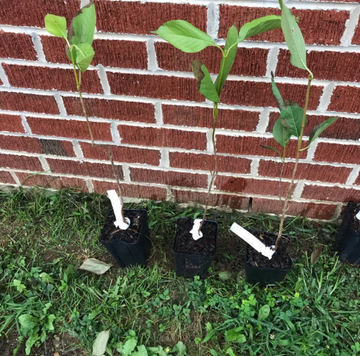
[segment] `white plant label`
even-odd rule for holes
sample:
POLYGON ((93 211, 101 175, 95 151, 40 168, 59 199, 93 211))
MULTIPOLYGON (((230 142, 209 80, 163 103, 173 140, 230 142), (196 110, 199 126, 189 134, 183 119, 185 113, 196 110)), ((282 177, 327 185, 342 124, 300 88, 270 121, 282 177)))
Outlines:
POLYGON ((233 223, 230 229, 230 230, 242 239, 260 253, 264 256, 268 258, 270 260, 275 252, 272 248, 267 246, 264 244, 257 238, 245 229, 236 223, 233 223))
POLYGON ((356 214, 356 217, 359 221, 360 219, 360 211, 356 214))
POLYGON ((195 241, 203 237, 203 233, 200 230, 200 226, 202 219, 196 219, 195 218, 194 223, 192 230, 190 232, 192 235, 192 237, 195 241))
POLYGON ((121 201, 115 190, 108 190, 107 193, 111 203, 115 216, 115 220, 114 225, 119 228, 119 229, 124 230, 128 229, 130 225, 130 219, 128 218, 123 219, 121 212, 122 210, 122 206, 121 201))

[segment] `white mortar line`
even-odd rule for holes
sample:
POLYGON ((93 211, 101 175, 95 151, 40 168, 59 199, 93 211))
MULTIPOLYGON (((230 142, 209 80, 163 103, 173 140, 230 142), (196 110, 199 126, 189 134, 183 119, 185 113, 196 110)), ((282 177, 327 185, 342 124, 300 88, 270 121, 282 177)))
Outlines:
POLYGON ((340 217, 342 210, 344 204, 339 203, 336 207, 333 215, 332 220, 336 220, 336 219, 340 218, 340 217))
POLYGON ((161 156, 159 165, 164 168, 168 168, 170 167, 170 163, 169 150, 168 148, 163 148, 162 150, 161 148, 160 154, 161 156))
POLYGON ((10 173, 12 177, 15 181, 17 185, 21 185, 21 183, 15 172, 12 170, 8 172, 10 173))
POLYGON ((147 52, 148 66, 148 70, 152 72, 156 72, 160 70, 160 69, 158 65, 157 58, 154 41, 153 39, 149 39, 146 43, 147 52))
POLYGON ((332 83, 327 84, 324 88, 320 101, 317 111, 321 112, 325 112, 329 106, 330 105, 333 92, 335 89, 336 85, 333 81, 332 83))
POLYGON ((297 183, 293 193, 293 199, 300 199, 305 186, 305 185, 303 180, 299 180, 297 183))
POLYGON ((31 135, 32 133, 31 129, 29 125, 25 116, 26 115, 20 115, 21 117, 22 124, 24 128, 26 136, 27 135, 31 135))
POLYGON ((4 91, 9 89, 10 85, 8 78, 0 62, 0 81, 2 81, 3 85, 4 86, 0 86, 0 89, 4 89, 4 91))
POLYGON ((85 179, 86 185, 88 189, 89 193, 93 193, 95 191, 94 188, 93 184, 91 179, 85 179))
POLYGON ((360 7, 359 6, 354 8, 350 11, 350 16, 348 20, 346 21, 345 26, 345 30, 343 36, 341 40, 341 46, 350 46, 355 32, 355 30, 358 24, 360 11, 360 7))
POLYGON ((271 49, 270 48, 267 59, 267 66, 266 75, 264 75, 268 78, 271 78, 271 74, 273 71, 274 75, 275 75, 278 59, 279 51, 280 51, 279 47, 275 47, 271 49))
POLYGON ((36 32, 33 32, 31 35, 35 50, 36 51, 38 60, 42 62, 47 62, 40 37, 36 32))
POLYGON ((206 131, 206 135, 207 143, 206 152, 213 155, 214 149, 212 141, 212 133, 213 129, 207 129, 206 131))
POLYGON ((270 113, 268 108, 264 108, 260 114, 259 118, 259 122, 256 129, 256 132, 261 133, 266 133, 266 130, 268 126, 270 117, 270 113))
POLYGON ((81 5, 80 6, 81 8, 89 4, 90 2, 90 0, 81 0, 81 5))
POLYGON ((105 95, 111 95, 111 89, 108 80, 106 72, 103 66, 104 65, 98 64, 97 66, 98 70, 98 74, 100 81, 101 85, 105 95))
POLYGON ((250 175, 254 177, 259 177, 258 168, 259 170, 260 159, 256 158, 254 158, 251 163, 250 175))
POLYGON ((154 104, 155 116, 156 124, 160 126, 164 126, 163 117, 162 106, 160 101, 159 101, 154 104))
POLYGON ((123 180, 126 182, 130 183, 131 181, 131 177, 130 170, 128 164, 124 163, 122 164, 123 176, 123 180))
POLYGON ((208 3, 207 16, 207 33, 211 38, 216 39, 219 31, 220 23, 219 5, 214 2, 215 1, 211 1, 208 3))
POLYGON ((348 178, 345 184, 351 186, 355 184, 355 182, 359 175, 360 171, 360 167, 355 167, 351 173, 350 173, 348 178))
POLYGON ((116 122, 112 122, 110 126, 111 133, 113 140, 113 141, 116 145, 120 145, 121 143, 121 139, 120 134, 118 128, 118 123, 116 122))
POLYGON ((55 93, 54 96, 56 102, 61 116, 67 116, 67 114, 65 106, 62 98, 60 94, 59 93, 55 93))
POLYGON ((167 186, 166 189, 166 201, 170 202, 174 202, 175 201, 174 197, 172 193, 172 189, 171 188, 167 186))
POLYGON ((316 139, 310 146, 307 151, 307 155, 306 160, 309 161, 313 161, 315 155, 315 151, 316 151, 318 145, 319 139, 316 139))
POLYGON ((51 169, 45 157, 41 156, 37 156, 39 155, 35 156, 38 157, 41 163, 42 167, 44 171, 49 171, 51 169))
POLYGON ((81 160, 84 159, 84 155, 79 142, 80 141, 74 140, 71 141, 73 145, 74 152, 77 158, 81 160))

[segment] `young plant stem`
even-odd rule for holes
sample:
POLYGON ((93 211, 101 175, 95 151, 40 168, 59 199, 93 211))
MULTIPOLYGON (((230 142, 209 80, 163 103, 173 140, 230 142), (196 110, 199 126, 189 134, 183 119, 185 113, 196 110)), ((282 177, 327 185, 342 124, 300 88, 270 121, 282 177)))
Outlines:
POLYGON ((279 181, 279 198, 280 202, 282 202, 281 189, 283 173, 284 172, 285 164, 286 148, 287 146, 285 145, 283 149, 283 155, 281 159, 281 169, 279 181))
MULTIPOLYGON (((87 125, 91 140, 92 147, 98 147, 102 148, 107 152, 109 159, 111 163, 112 170, 115 178, 118 190, 119 198, 122 206, 124 205, 122 191, 119 176, 115 166, 113 157, 113 153, 110 146, 106 145, 96 144, 94 140, 94 136, 88 116, 84 101, 82 96, 81 87, 81 72, 79 69, 79 75, 77 71, 73 54, 73 48, 71 47, 69 48, 72 60, 74 74, 78 92, 79 97, 82 108, 83 114, 86 120, 87 125)), ((125 220, 124 212, 122 208, 121 210, 121 215, 124 222, 125 220)))
POLYGON ((285 216, 288 209, 288 204, 292 197, 292 191, 295 181, 296 174, 300 158, 302 142, 305 124, 306 122, 306 114, 308 106, 310 94, 311 83, 313 79, 313 75, 309 73, 308 82, 306 96, 304 111, 303 115, 301 128, 300 135, 298 141, 298 145, 296 157, 296 161, 293 170, 291 180, 284 202, 280 224, 278 235, 275 245, 275 250, 277 250, 281 239, 284 225, 285 216))

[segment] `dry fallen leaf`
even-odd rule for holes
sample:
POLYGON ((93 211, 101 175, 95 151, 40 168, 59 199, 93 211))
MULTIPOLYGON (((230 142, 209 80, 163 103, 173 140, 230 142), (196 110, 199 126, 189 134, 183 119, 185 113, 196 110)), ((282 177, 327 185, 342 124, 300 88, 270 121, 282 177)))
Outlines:
POLYGON ((101 261, 94 258, 91 258, 84 261, 80 268, 82 270, 88 271, 98 275, 101 275, 108 271, 109 269, 112 265, 101 261))
POLYGON ((311 255, 311 264, 315 265, 319 260, 323 249, 323 245, 321 244, 319 245, 318 245, 311 255))

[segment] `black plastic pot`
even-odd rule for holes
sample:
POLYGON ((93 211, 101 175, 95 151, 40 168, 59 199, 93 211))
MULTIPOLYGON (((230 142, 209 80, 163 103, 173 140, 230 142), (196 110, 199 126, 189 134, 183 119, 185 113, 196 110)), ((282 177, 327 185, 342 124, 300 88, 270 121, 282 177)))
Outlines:
MULTIPOLYGON (((293 260, 289 257, 291 261, 291 267, 288 269, 281 269, 275 268, 261 267, 253 266, 249 264, 249 250, 251 247, 247 244, 246 250, 245 273, 246 277, 246 281, 251 284, 258 284, 263 287, 270 284, 274 284, 282 281, 288 273, 292 270, 293 266, 293 260)), ((278 235, 267 233, 269 235, 274 235, 274 242, 278 235)))
MULTIPOLYGON (((211 264, 215 257, 216 253, 217 240, 218 228, 218 222, 210 220, 205 220, 203 227, 203 229, 208 225, 212 224, 215 228, 213 232, 215 241, 215 250, 213 254, 209 255, 191 254, 176 252, 175 248, 176 244, 176 241, 178 234, 177 232, 174 242, 173 249, 175 264, 175 271, 177 276, 181 276, 187 278, 193 278, 194 276, 198 276, 203 277, 206 273, 211 264)), ((180 222, 187 218, 178 218, 177 223, 178 227, 180 222)), ((201 239, 209 238, 209 236, 205 236, 201 239)))
POLYGON ((358 204, 354 202, 349 202, 345 210, 343 220, 341 225, 339 231, 336 241, 336 248, 338 252, 340 261, 345 263, 349 263, 353 264, 360 265, 360 232, 355 231, 352 223, 354 220, 356 214, 360 209, 360 205, 358 208, 358 204))
POLYGON ((100 242, 104 245, 120 267, 136 266, 137 265, 145 267, 150 253, 151 243, 149 229, 147 219, 147 210, 124 210, 125 217, 128 217, 129 213, 134 213, 138 212, 143 215, 143 217, 138 231, 134 231, 135 238, 137 237, 136 241, 132 243, 126 242, 121 239, 121 235, 114 238, 110 238, 115 231, 119 234, 118 230, 113 223, 114 221, 114 214, 112 209, 110 209, 99 238, 100 242), (105 225, 110 223, 112 224, 112 230, 105 233, 105 225))

